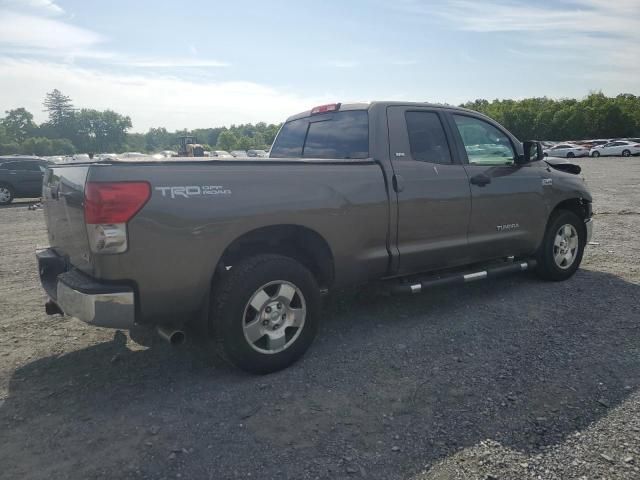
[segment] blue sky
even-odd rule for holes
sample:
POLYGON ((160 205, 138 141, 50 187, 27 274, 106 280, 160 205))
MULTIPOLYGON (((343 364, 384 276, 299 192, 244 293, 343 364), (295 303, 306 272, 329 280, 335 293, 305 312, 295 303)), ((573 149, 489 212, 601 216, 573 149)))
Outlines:
POLYGON ((76 107, 111 108, 132 118, 135 131, 144 131, 152 126, 165 126, 170 129, 202 127, 261 121, 277 122, 289 115, 323 102, 387 99, 457 103, 478 98, 521 98, 529 96, 581 97, 597 89, 609 94, 640 93, 640 0, 592 0, 534 1, 504 0, 404 0, 190 1, 176 2, 148 1, 0 0, 0 112, 23 105, 44 121, 41 104, 45 93, 56 87, 73 98, 76 107))

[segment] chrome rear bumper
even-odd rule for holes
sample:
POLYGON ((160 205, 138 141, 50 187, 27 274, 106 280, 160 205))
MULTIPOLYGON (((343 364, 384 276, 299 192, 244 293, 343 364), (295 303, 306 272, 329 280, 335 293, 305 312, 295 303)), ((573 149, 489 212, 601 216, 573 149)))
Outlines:
POLYGON ((59 256, 51 248, 36 253, 41 283, 51 300, 66 314, 94 326, 128 329, 135 325, 135 298, 133 288, 126 285, 118 285, 103 283, 84 274, 74 269, 69 268, 65 259, 59 256))

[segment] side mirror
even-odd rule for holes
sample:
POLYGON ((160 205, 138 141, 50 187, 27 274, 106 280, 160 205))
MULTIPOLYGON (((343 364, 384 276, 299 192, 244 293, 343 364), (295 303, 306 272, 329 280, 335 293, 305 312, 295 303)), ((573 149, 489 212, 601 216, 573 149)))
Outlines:
POLYGON ((523 163, 527 163, 529 162, 543 160, 544 158, 543 148, 541 143, 536 141, 524 141, 523 144, 524 155, 523 156, 523 163))

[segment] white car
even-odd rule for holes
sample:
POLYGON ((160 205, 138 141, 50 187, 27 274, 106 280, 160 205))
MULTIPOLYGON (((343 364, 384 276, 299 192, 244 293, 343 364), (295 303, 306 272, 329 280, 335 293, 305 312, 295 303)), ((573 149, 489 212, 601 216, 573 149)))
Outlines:
POLYGON ((589 155, 589 149, 585 147, 578 145, 567 143, 561 143, 543 151, 545 156, 554 157, 571 158, 587 156, 589 155))
POLYGON ((235 158, 233 155, 226 151, 221 150, 217 150, 215 151, 211 151, 209 155, 211 157, 220 158, 224 158, 228 159, 231 158, 235 158))
POLYGON ((640 154, 640 143, 622 140, 617 140, 606 144, 593 147, 590 152, 591 157, 610 156, 620 156, 627 157, 640 154))

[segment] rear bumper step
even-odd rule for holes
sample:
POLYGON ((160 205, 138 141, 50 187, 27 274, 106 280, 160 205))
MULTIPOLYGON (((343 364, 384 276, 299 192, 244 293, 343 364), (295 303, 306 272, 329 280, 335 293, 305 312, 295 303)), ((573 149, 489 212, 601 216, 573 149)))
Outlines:
POLYGON ((135 324, 135 304, 133 288, 126 285, 115 285, 102 283, 76 270, 69 268, 64 258, 59 256, 51 248, 37 252, 37 257, 40 277, 42 285, 50 298, 45 307, 48 314, 63 313, 95 326, 129 329, 135 324))
POLYGON ((391 292, 394 294, 419 293, 427 289, 434 287, 453 284, 462 284, 517 272, 533 269, 536 265, 536 261, 532 259, 525 261, 515 262, 489 268, 484 270, 467 273, 459 273, 451 274, 435 277, 433 276, 422 279, 416 279, 412 281, 395 285, 391 287, 391 292))

